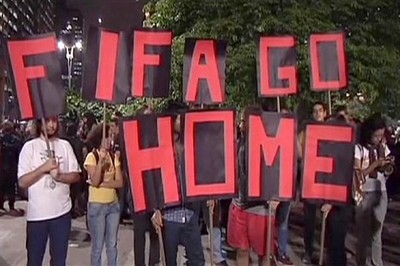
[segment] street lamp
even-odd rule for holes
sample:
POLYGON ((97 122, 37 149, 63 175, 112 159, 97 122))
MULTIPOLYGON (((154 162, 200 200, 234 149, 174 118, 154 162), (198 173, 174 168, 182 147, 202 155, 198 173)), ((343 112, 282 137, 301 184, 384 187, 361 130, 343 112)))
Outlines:
POLYGON ((67 46, 63 41, 59 41, 58 43, 58 47, 60 51, 61 51, 65 50, 66 54, 67 63, 68 69, 68 89, 71 90, 72 84, 72 66, 74 55, 74 50, 77 49, 80 51, 82 50, 83 46, 82 41, 80 40, 78 40, 75 44, 71 46, 67 46))

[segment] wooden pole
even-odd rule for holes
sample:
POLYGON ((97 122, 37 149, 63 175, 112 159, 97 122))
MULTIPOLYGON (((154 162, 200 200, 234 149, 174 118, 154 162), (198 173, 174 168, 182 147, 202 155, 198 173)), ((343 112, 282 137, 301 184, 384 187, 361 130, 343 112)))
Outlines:
POLYGON ((157 233, 159 241, 160 248, 160 252, 161 262, 163 266, 167 266, 166 261, 164 245, 162 233, 161 227, 160 229, 157 233))
POLYGON ((103 116, 102 133, 102 142, 103 148, 104 148, 106 136, 106 109, 107 107, 105 101, 103 104, 103 116))
POLYGON ((329 115, 332 115, 332 105, 331 92, 332 91, 328 90, 328 101, 329 115))
MULTIPOLYGON (((213 256, 214 252, 213 237, 213 226, 214 228, 213 221, 213 209, 211 205, 209 207, 208 205, 209 217, 209 223, 210 227, 209 229, 210 253, 210 265, 213 266, 214 266, 213 256)), ((214 207, 215 209, 215 206, 214 207)))
MULTIPOLYGON (((213 221, 213 206, 211 204, 208 206, 209 218, 209 237, 210 255, 210 262, 211 266, 214 266, 213 255, 214 251, 213 238, 214 238, 213 231, 213 226, 214 228, 213 221)), ((202 104, 200 106, 201 109, 204 109, 206 105, 202 104)), ((215 202, 214 204, 215 206, 215 202)), ((214 209, 215 207, 214 205, 214 209)))
POLYGON ((272 224, 273 220, 272 218, 273 216, 275 220, 275 210, 272 206, 272 201, 268 201, 268 220, 267 239, 267 251, 266 256, 267 262, 267 266, 271 266, 271 262, 273 255, 273 247, 272 249, 273 243, 273 228, 272 224))
POLYGON ((42 129, 44 134, 46 146, 47 151, 48 155, 48 156, 50 159, 54 159, 54 155, 51 149, 48 137, 48 135, 46 127, 46 122, 45 118, 41 118, 42 129))
POLYGON ((327 211, 323 213, 322 226, 321 233, 321 237, 320 250, 319 265, 321 266, 323 265, 324 251, 325 236, 326 226, 326 222, 329 212, 330 211, 327 211))
POLYGON ((146 103, 148 110, 153 111, 153 103, 152 98, 147 98, 146 101, 146 103))
MULTIPOLYGON (((162 229, 160 228, 161 229, 157 231, 158 237, 160 247, 160 251, 161 263, 163 266, 167 266, 166 261, 165 251, 164 247, 164 243, 162 233, 162 229)), ((146 103, 147 101, 148 110, 149 108, 152 113, 153 109, 152 98, 147 98, 146 103)), ((147 27, 146 26, 147 17, 143 22, 143 27, 147 27)))
MULTIPOLYGON (((46 126, 46 122, 45 118, 41 118, 42 130, 44 134, 46 146, 48 157, 50 159, 55 159, 55 155, 53 151, 51 149, 49 140, 46 126)), ((56 183, 54 179, 55 177, 53 172, 53 175, 51 170, 50 174, 51 178, 50 188, 53 189, 56 187, 56 183)))
POLYGON ((278 95, 277 100, 277 112, 280 113, 281 111, 281 107, 280 98, 278 95))

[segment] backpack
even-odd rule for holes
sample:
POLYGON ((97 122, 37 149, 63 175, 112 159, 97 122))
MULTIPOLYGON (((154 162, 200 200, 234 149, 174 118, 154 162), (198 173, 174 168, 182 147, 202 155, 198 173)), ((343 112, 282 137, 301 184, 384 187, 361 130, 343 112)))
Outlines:
POLYGON ((364 193, 362 190, 362 186, 365 182, 365 177, 362 172, 362 168, 364 155, 364 149, 360 144, 356 145, 360 150, 361 154, 360 165, 360 169, 354 169, 353 175, 352 186, 352 198, 355 205, 358 206, 362 201, 364 197, 364 193))
MULTIPOLYGON (((98 153, 96 149, 95 148, 92 152, 95 157, 96 161, 96 165, 97 163, 98 162, 100 158, 98 153)), ((115 154, 111 152, 108 152, 109 156, 110 155, 112 163, 112 164, 115 168, 115 154)))

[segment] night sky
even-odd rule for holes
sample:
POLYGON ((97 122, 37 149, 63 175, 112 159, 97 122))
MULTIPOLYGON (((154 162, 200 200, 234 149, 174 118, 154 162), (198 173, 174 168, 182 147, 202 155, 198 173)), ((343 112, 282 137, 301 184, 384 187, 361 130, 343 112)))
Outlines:
POLYGON ((94 25, 98 25, 98 18, 101 18, 103 27, 108 27, 121 30, 129 30, 133 27, 141 27, 142 23, 142 19, 144 16, 142 11, 143 7, 147 0, 56 0, 57 6, 57 20, 60 21, 66 14, 66 9, 76 9, 80 10, 84 17, 86 25, 90 24, 94 25))

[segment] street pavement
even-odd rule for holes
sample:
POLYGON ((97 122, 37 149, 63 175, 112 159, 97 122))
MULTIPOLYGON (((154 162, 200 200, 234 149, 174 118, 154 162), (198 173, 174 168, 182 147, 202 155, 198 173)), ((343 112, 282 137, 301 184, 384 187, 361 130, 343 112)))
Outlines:
MULTIPOLYGON (((25 228, 26 224, 25 217, 15 218, 6 215, 0 216, 0 266, 21 266, 26 265, 25 235, 25 228)), ((389 205, 388 213, 383 234, 383 255, 385 266, 391 266, 400 265, 400 225, 400 201, 391 201, 389 205)), ((82 217, 73 221, 73 229, 70 237, 76 240, 70 243, 67 265, 76 266, 90 266, 90 238, 86 230, 85 221, 82 217)), ((295 265, 302 265, 300 259, 303 251, 302 234, 302 215, 301 204, 294 206, 291 214, 290 223, 290 242, 289 255, 292 259, 295 265)), ((133 241, 133 226, 129 224, 120 227, 118 244, 119 254, 119 265, 124 266, 130 266, 134 265, 133 241)), ((351 231, 347 236, 346 245, 348 250, 349 266, 355 265, 354 258, 354 251, 355 239, 354 235, 351 231)), ((203 244, 206 261, 209 266, 208 236, 203 236, 203 244)), ((178 258, 179 266, 184 264, 181 248, 178 258)), ((26 209, 26 202, 17 202, 17 208, 26 209)), ((49 256, 47 251, 45 257, 45 265, 49 265, 49 256)), ((106 265, 106 256, 103 252, 103 265, 106 265)), ((229 265, 237 265, 234 261, 228 260, 229 265)), ((316 237, 319 239, 319 232, 316 237)), ((315 250, 319 250, 318 245, 315 250)), ((353 224, 350 228, 354 228, 353 224)))

